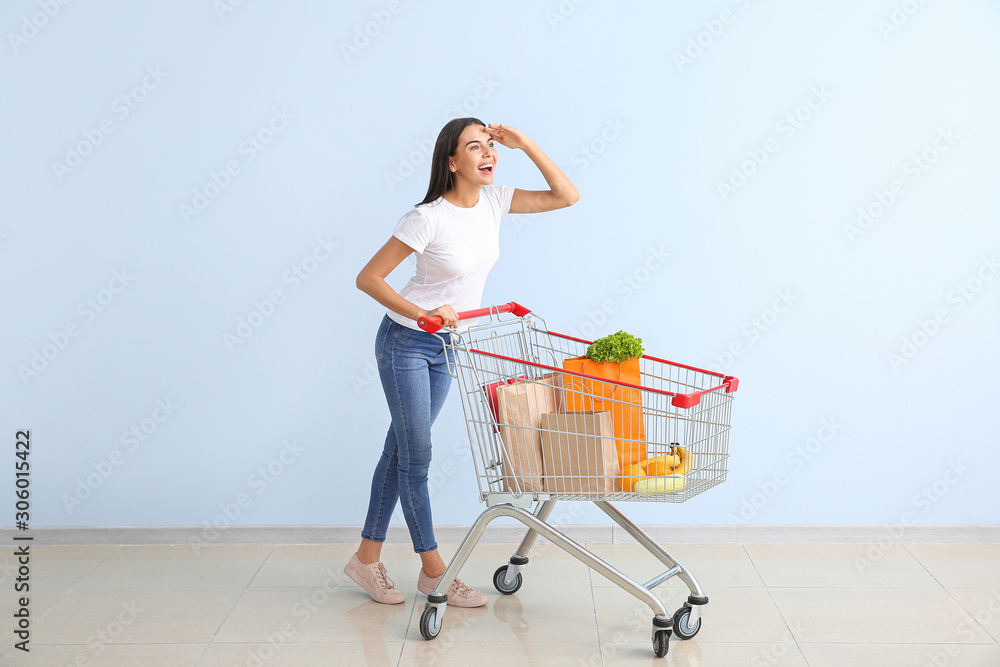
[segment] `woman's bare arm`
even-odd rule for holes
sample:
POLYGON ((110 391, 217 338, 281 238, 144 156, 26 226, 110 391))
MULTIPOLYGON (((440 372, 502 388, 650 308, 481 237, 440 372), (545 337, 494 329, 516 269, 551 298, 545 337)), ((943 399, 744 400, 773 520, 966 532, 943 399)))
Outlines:
POLYGON ((535 164, 550 187, 548 191, 532 191, 515 189, 511 203, 510 214, 545 212, 571 206, 579 200, 580 194, 568 177, 533 141, 517 129, 510 126, 491 124, 485 129, 494 139, 503 145, 513 149, 521 149, 535 164))
POLYGON ((359 272, 356 281, 356 286, 388 309, 414 320, 427 316, 437 315, 442 317, 445 326, 455 327, 458 320, 457 312, 448 304, 429 311, 421 308, 402 297, 384 280, 405 258, 415 251, 393 235, 359 272))

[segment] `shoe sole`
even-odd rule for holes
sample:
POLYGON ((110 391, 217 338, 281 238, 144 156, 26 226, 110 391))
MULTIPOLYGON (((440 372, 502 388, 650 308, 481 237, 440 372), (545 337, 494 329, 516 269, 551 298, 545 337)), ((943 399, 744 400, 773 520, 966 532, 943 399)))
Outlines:
POLYGON ((401 600, 394 602, 379 600, 376 598, 371 589, 369 589, 368 584, 358 575, 348 567, 345 567, 344 573, 369 594, 373 601, 383 604, 399 604, 405 602, 405 594, 401 600))

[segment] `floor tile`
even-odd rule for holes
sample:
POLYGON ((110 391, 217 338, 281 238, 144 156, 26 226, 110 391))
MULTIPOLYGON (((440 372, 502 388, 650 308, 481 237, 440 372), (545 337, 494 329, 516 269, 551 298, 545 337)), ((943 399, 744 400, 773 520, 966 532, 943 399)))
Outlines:
MULTIPOLYGON (((113 546, 57 546, 33 544, 30 548, 31 587, 35 591, 42 589, 67 589, 77 584, 119 547, 113 546)), ((12 549, 5 549, 0 559, 0 586, 6 588, 16 575, 18 564, 12 549)))
POLYGON ((122 546, 101 563, 80 582, 80 587, 93 588, 142 587, 165 588, 176 586, 223 587, 245 587, 263 563, 273 547, 269 545, 213 545, 198 548, 197 552, 189 545, 143 546, 122 546))
POLYGON ((975 588, 1000 589, 1000 544, 977 545, 965 544, 921 544, 905 546, 910 552, 945 588, 975 588))
POLYGON ((858 544, 746 544, 745 548, 765 584, 771 587, 939 587, 938 583, 904 546, 895 543, 887 546, 858 544))
POLYGON ((868 588, 772 588, 768 591, 799 642, 814 643, 875 643, 896 644, 939 643, 989 643, 993 640, 944 589, 918 588, 887 588, 875 590, 868 588))
POLYGON ((215 636, 214 641, 220 642, 257 643, 263 637, 276 635, 291 643, 318 642, 324 643, 403 642, 417 593, 412 594, 405 603, 389 605, 376 603, 359 587, 348 588, 331 585, 309 587, 252 587, 247 589, 215 636))
MULTIPOLYGON (((577 587, 562 586, 552 588, 538 587, 519 591, 516 595, 504 596, 496 593, 488 594, 489 600, 486 606, 472 609, 450 607, 445 611, 441 633, 435 641, 456 642, 476 642, 485 641, 525 643, 555 641, 588 641, 597 639, 597 626, 593 596, 589 586, 577 587)), ((420 595, 407 635, 407 641, 420 641, 419 622, 427 596, 420 595)))
MULTIPOLYGON (((501 665, 699 666, 752 665, 803 667, 941 665, 971 667, 1000 664, 1000 545, 729 544, 665 546, 690 571, 709 596, 701 631, 691 641, 672 638, 667 658, 655 659, 650 639, 653 613, 647 606, 555 545, 540 542, 532 549, 520 591, 504 597, 492 587, 493 572, 507 562, 518 545, 479 544, 458 576, 488 595, 488 605, 474 609, 445 608, 442 629, 436 640, 423 640, 418 629, 427 598, 415 591, 420 559, 410 545, 385 545, 381 555, 392 579, 409 597, 402 605, 379 605, 342 572, 357 545, 205 545, 196 550, 189 545, 84 547, 34 546, 32 550, 32 652, 28 654, 0 645, 0 665, 103 665, 294 666, 501 665)), ((592 544, 586 548, 641 583, 666 569, 638 544, 592 544)), ((687 587, 676 576, 654 590, 670 614, 687 599, 687 587)), ((11 585, 16 563, 0 556, 0 585, 11 585)), ((12 617, 17 601, 12 594, 0 597, 0 613, 12 617)), ((441 545, 441 556, 449 562, 458 545, 441 545)))
POLYGON ((1000 645, 944 644, 826 644, 800 643, 800 648, 808 660, 810 667, 870 667, 874 665, 897 667, 995 667, 1000 664, 1000 645))
MULTIPOLYGON (((565 586, 576 587, 589 586, 591 581, 589 567, 554 544, 536 544, 529 552, 529 563, 522 572, 522 586, 560 587, 565 586)), ((498 568, 508 564, 510 558, 516 550, 517 545, 478 545, 458 576, 469 585, 483 592, 495 591, 493 584, 493 576, 498 568)), ((457 551, 457 547, 442 547, 441 552, 447 564, 457 551)))
POLYGON ((192 667, 205 649, 205 644, 164 643, 160 644, 89 645, 81 644, 57 645, 33 645, 29 654, 18 651, 8 651, 0 657, 0 665, 22 665, 34 667, 66 667, 76 665, 85 665, 107 667, 135 667, 139 665, 146 667, 192 667))
POLYGON ((238 588, 173 587, 168 589, 154 589, 146 587, 96 589, 77 587, 68 593, 35 623, 33 640, 39 644, 208 643, 236 603, 244 589, 238 588))
POLYGON ((0 617, 5 619, 12 618, 14 613, 20 609, 19 599, 27 595, 30 619, 32 623, 43 617, 54 605, 68 593, 68 588, 46 588, 36 589, 32 588, 28 593, 14 591, 10 589, 4 590, 4 594, 0 596, 0 617))
POLYGON ((793 641, 768 643, 718 643, 701 641, 699 636, 688 641, 671 638, 667 655, 663 658, 655 658, 651 641, 602 642, 603 667, 745 667, 755 665, 770 667, 809 667, 807 662, 793 641))
POLYGON ((403 647, 400 665, 434 665, 438 667, 509 667, 513 665, 526 665, 542 667, 574 667, 600 665, 599 645, 595 635, 591 640, 567 642, 524 641, 520 643, 494 642, 485 637, 476 643, 452 641, 442 637, 429 641, 408 641, 403 647))
MULTIPOLYGON (((335 573, 342 573, 344 567, 356 550, 356 545, 275 545, 248 585, 253 586, 264 586, 294 587, 299 586, 318 586, 335 573)), ((401 548, 396 545, 387 545, 383 550, 383 560, 389 565, 393 565, 397 551, 402 553, 401 548)))
POLYGON ((255 643, 227 643, 213 642, 207 649, 195 667, 226 667, 254 665, 265 667, 327 667, 341 665, 348 667, 396 667, 399 663, 403 642, 327 643, 293 643, 261 640, 255 643))
MULTIPOLYGON (((765 588, 716 587, 712 591, 702 616, 702 628, 694 639, 700 642, 779 642, 790 641, 789 630, 765 588)), ((651 636, 653 611, 645 604, 619 588, 594 588, 598 619, 602 640, 623 633, 625 641, 640 637, 651 636)), ((687 596, 675 589, 654 589, 669 614, 673 614, 686 600, 687 596)))
POLYGON ((976 622, 988 632, 994 640, 1000 641, 1000 589, 985 590, 980 588, 960 589, 947 589, 952 595, 973 618, 976 622))
MULTIPOLYGON (((742 545, 717 544, 713 545, 662 545, 665 550, 683 566, 688 569, 706 592, 711 587, 749 586, 763 587, 763 583, 742 545)), ((615 545, 598 545, 586 545, 593 553, 641 584, 668 569, 643 547, 635 544, 615 545)), ((618 585, 595 572, 592 577, 593 585, 613 587, 618 585)), ((688 588, 679 578, 673 577, 660 586, 668 587, 688 588)))

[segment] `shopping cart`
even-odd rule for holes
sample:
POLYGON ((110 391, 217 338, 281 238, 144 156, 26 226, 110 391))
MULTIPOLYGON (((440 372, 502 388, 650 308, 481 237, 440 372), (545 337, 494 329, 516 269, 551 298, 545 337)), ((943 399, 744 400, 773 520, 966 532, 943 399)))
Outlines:
POLYGON ((544 320, 513 302, 459 314, 459 319, 488 318, 462 329, 443 327, 439 317, 419 318, 419 327, 438 336, 450 354, 449 371, 457 379, 480 492, 488 508, 477 518, 424 607, 419 626, 424 639, 434 639, 441 631, 450 583, 456 578, 490 522, 499 517, 510 517, 527 525, 527 533, 509 562, 496 571, 493 584, 501 594, 514 594, 520 587, 529 552, 539 534, 648 605, 653 613, 652 638, 655 655, 665 656, 671 634, 685 640, 698 634, 707 597, 691 572, 624 516, 610 501, 683 502, 726 480, 731 406, 739 382, 736 378, 644 355, 638 362, 638 377, 602 377, 572 370, 573 360, 584 356, 590 341, 548 331, 544 320), (636 582, 546 522, 557 501, 591 501, 668 568, 644 584, 636 582), (676 575, 691 591, 684 605, 670 616, 652 589, 676 575), (645 470, 632 465, 644 456, 645 470))

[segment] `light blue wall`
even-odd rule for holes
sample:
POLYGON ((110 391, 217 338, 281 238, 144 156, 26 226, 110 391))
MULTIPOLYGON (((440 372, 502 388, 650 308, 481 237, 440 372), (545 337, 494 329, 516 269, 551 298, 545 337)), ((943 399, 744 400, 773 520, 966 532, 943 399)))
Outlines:
MULTIPOLYGON (((702 3, 520 2, 490 3, 183 1, 152 3, 11 0, 0 9, 3 152, 0 242, 3 306, 0 433, 11 465, 16 429, 32 429, 32 525, 361 524, 388 416, 371 355, 382 308, 354 287, 355 275, 427 187, 429 147, 447 118, 468 114, 523 130, 573 179, 583 199, 567 211, 507 218, 485 301, 518 300, 544 315, 552 329, 596 335, 625 329, 642 337, 653 354, 738 375, 743 380, 734 407, 729 481, 684 505, 639 504, 625 508, 637 521, 653 523, 997 523, 999 257, 998 9, 990 2, 724 0, 702 3), (277 289, 277 301, 240 345, 225 341, 277 289), (861 207, 880 213, 880 217, 850 233, 861 207), (80 142, 84 157, 57 168, 80 142)), ((434 510, 439 524, 468 524, 480 510, 460 406, 454 393, 435 427, 434 510)), ((502 149, 495 182, 536 190, 546 184, 525 154, 502 149)), ((391 279, 400 288, 412 266, 406 261, 391 279)), ((602 522, 590 507, 570 520, 602 522)))

